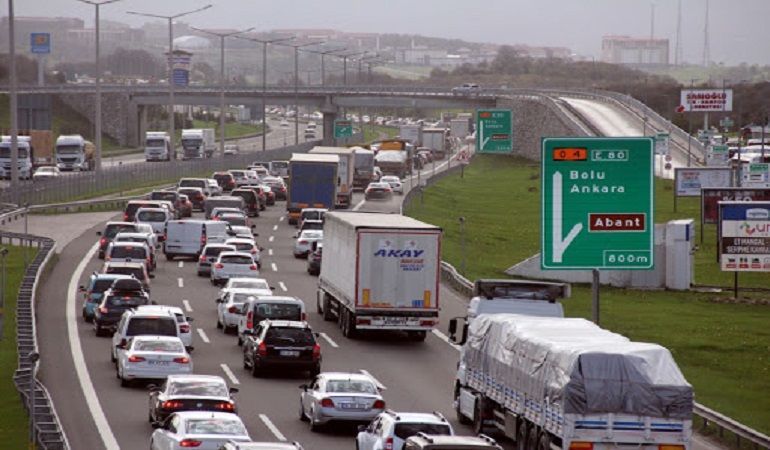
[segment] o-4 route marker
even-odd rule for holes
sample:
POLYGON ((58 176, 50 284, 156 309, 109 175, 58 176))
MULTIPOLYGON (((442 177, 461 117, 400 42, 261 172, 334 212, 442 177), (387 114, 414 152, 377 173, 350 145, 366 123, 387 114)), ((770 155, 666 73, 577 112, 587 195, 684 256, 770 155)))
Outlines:
POLYGON ((652 269, 654 262, 654 197, 654 139, 641 138, 543 138, 541 160, 542 188, 541 269, 652 269))

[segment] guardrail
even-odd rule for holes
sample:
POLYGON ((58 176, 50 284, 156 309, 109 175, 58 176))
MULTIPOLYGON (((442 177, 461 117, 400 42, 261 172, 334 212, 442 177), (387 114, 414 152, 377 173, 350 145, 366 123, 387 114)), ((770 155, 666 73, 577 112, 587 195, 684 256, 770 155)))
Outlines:
POLYGON ((19 289, 16 307, 16 339, 18 359, 17 368, 13 377, 14 383, 30 416, 34 420, 33 439, 38 447, 47 450, 70 450, 69 444, 48 390, 38 379, 36 374, 38 359, 29 355, 38 355, 38 350, 35 317, 36 290, 41 274, 53 253, 56 244, 52 239, 23 234, 2 232, 0 236, 0 244, 7 240, 11 245, 15 239, 21 244, 37 244, 37 254, 27 267, 19 289))

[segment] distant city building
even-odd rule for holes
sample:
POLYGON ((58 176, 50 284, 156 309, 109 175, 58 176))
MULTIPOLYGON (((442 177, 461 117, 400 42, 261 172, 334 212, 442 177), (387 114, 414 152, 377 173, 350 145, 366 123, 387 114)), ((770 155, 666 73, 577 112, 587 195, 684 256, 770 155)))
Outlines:
POLYGON ((570 59, 573 55, 572 51, 568 48, 564 47, 542 47, 523 45, 514 45, 513 48, 517 51, 519 55, 538 59, 547 58, 570 59))
MULTIPOLYGON (((65 36, 69 29, 82 29, 84 26, 84 21, 78 18, 60 17, 32 17, 16 16, 14 19, 16 47, 29 49, 31 33, 51 33, 51 40, 52 52, 56 52, 58 47, 63 45, 65 36)), ((8 37, 8 16, 0 18, 0 35, 4 41, 8 37)))
POLYGON ((669 64, 669 39, 663 39, 635 38, 627 36, 604 36, 602 42, 602 53, 601 60, 607 63, 637 66, 657 66, 669 64))

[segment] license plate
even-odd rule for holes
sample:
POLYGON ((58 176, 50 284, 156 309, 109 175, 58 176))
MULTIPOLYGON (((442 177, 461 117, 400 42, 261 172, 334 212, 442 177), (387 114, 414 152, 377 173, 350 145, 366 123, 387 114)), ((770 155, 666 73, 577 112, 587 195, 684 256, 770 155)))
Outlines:
POLYGON ((169 361, 163 361, 149 360, 148 363, 150 365, 163 366, 167 366, 169 365, 169 361))
POLYGON ((408 323, 406 318, 393 317, 382 317, 382 322, 387 325, 399 325, 408 323))
POLYGON ((300 353, 299 351, 283 350, 280 351, 280 356, 293 357, 298 357, 300 353))
POLYGON ((343 403, 339 405, 341 409, 365 409, 367 405, 355 403, 343 403))

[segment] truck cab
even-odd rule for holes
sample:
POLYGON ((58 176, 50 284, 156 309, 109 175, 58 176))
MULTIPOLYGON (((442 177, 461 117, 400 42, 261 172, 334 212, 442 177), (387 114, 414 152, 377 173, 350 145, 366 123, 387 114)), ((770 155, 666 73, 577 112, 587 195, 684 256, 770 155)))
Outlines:
POLYGON ((205 151, 203 139, 203 134, 202 130, 196 129, 182 130, 181 140, 183 151, 183 159, 201 159, 205 157, 205 151))
MULTIPOLYGON (((18 136, 17 140, 18 156, 18 176, 23 179, 31 179, 33 168, 33 158, 30 137, 26 136, 18 136)), ((11 178, 11 136, 3 136, 0 140, 0 178, 11 178)))
POLYGON ((61 170, 78 171, 93 170, 94 166, 94 157, 95 149, 92 143, 86 140, 80 135, 61 135, 56 139, 55 150, 56 165, 61 170))
POLYGON ((161 132, 147 131, 145 139, 145 161, 169 161, 176 158, 176 155, 172 148, 171 141, 168 132, 161 132))

